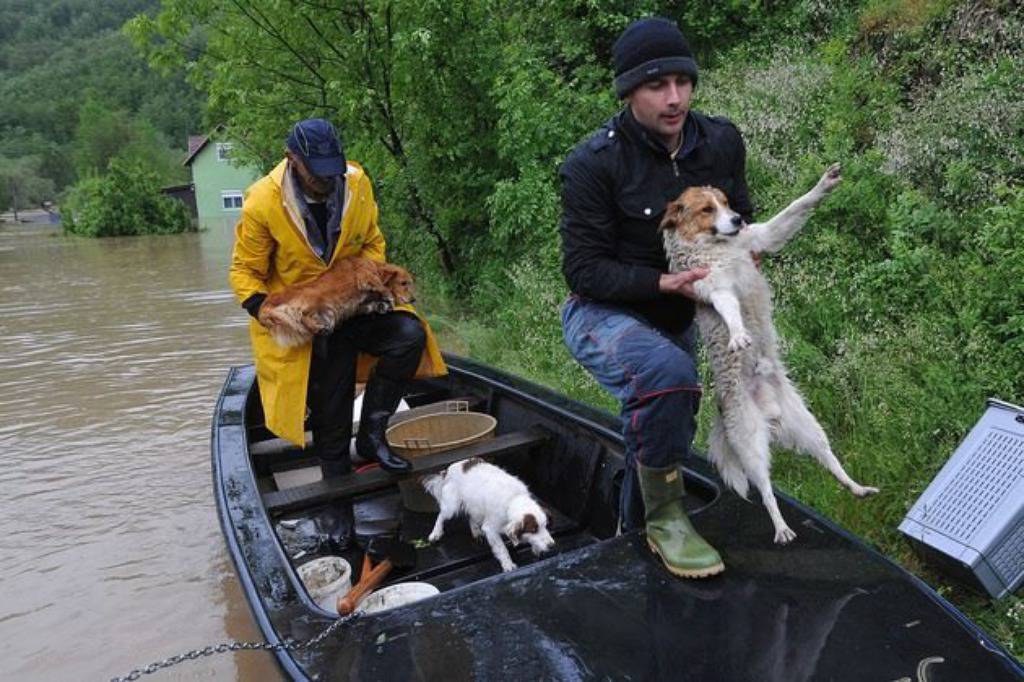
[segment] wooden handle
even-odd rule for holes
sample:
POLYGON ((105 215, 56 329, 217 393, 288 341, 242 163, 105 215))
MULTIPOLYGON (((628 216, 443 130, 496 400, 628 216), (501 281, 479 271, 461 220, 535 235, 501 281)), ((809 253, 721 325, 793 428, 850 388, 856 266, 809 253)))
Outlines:
POLYGON ((372 570, 372 566, 370 558, 368 553, 364 553, 363 561, 362 566, 360 573, 360 581, 372 570))
POLYGON ((339 598, 337 604, 338 613, 343 616, 350 615, 362 600, 364 596, 377 587, 391 570, 392 564, 389 559, 385 559, 370 571, 362 576, 359 582, 345 595, 339 598))

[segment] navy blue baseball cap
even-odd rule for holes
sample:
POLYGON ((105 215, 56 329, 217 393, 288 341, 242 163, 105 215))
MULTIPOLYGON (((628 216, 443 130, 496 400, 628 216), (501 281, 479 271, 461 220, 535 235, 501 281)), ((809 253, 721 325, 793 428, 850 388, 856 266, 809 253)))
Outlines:
POLYGON ((325 119, 306 119, 295 124, 287 137, 286 144, 288 149, 300 156, 310 171, 317 176, 328 177, 344 175, 346 167, 346 159, 334 126, 325 119))

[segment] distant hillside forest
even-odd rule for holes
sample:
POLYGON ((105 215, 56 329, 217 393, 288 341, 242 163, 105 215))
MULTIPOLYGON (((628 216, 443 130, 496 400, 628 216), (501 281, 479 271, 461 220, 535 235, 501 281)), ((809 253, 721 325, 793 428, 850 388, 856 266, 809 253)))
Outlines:
POLYGON ((187 169, 182 167, 188 135, 202 131, 205 96, 184 81, 182 69, 158 71, 150 67, 121 30, 127 19, 156 9, 160 3, 149 0, 0 0, 0 210, 8 210, 17 195, 19 208, 38 206, 42 201, 56 201, 63 191, 83 179, 105 175, 113 158, 136 161, 153 174, 157 184, 187 181, 187 169))

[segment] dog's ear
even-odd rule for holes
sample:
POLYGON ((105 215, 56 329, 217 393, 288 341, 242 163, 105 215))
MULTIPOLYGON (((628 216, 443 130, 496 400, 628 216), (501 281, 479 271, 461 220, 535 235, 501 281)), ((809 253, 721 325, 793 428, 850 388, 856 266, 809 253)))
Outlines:
POLYGON ((681 198, 669 203, 666 208, 665 213, 659 225, 658 229, 662 231, 670 229, 676 229, 683 218, 686 210, 686 207, 681 198))
POLYGON ((505 529, 505 533, 510 539, 515 544, 519 543, 523 534, 528 533, 536 533, 539 529, 539 524, 536 518, 533 514, 528 513, 521 518, 508 524, 505 529))
POLYGON ((379 264, 377 268, 377 275, 383 284, 386 286, 395 275, 393 268, 388 264, 379 264))
POLYGON ((403 269, 398 266, 388 263, 384 263, 379 266, 378 272, 381 279, 386 285, 393 281, 397 277, 401 275, 403 269))
POLYGON ((504 529, 504 534, 511 540, 513 544, 518 544, 520 541, 520 537, 522 533, 522 519, 509 522, 504 529))

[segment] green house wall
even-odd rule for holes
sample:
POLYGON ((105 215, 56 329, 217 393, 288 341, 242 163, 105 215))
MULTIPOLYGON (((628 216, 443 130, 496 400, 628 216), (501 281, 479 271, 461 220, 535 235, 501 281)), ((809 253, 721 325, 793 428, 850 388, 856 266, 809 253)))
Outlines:
POLYGON ((195 194, 198 222, 201 227, 211 228, 223 224, 233 226, 237 220, 240 213, 240 208, 225 209, 223 202, 223 192, 244 192, 247 187, 260 177, 259 171, 254 167, 236 166, 226 159, 220 161, 217 157, 217 141, 210 139, 190 163, 195 194))

